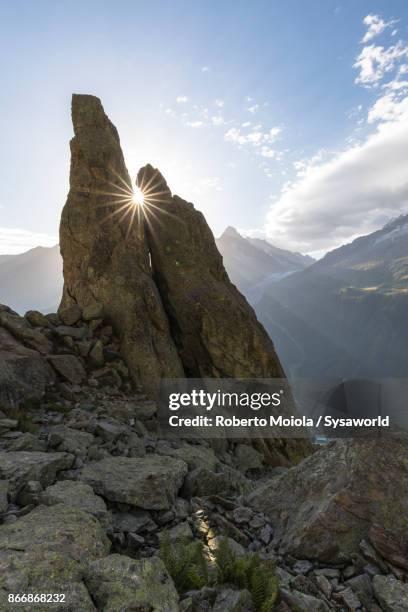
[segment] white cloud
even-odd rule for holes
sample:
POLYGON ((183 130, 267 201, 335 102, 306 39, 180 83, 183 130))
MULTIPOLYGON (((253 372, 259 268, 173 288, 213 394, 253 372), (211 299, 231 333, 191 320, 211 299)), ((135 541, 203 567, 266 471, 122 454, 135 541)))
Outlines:
POLYGON ((247 141, 252 143, 255 145, 257 145, 262 142, 263 136, 263 132, 255 129, 255 130, 247 134, 247 141))
POLYGON ((237 128, 231 128, 225 133, 224 138, 226 141, 233 142, 239 145, 244 145, 247 141, 247 137, 237 128))
POLYGON ((364 47, 354 63, 353 67, 359 69, 360 73, 354 82, 361 84, 368 87, 373 86, 377 86, 386 73, 393 71, 396 67, 397 63, 403 59, 408 58, 408 46, 399 41, 396 45, 392 45, 386 49, 382 46, 369 45, 364 47))
MULTIPOLYGON (((268 131, 262 131, 262 125, 258 125, 253 127, 251 131, 246 131, 235 127, 231 128, 225 133, 224 137, 226 141, 234 142, 239 145, 250 144, 255 147, 261 146, 264 143, 272 143, 276 141, 281 132, 281 128, 277 127, 273 127, 268 131)), ((241 124, 241 128, 251 127, 250 122, 241 124)))
POLYGON ((281 128, 276 126, 266 131, 260 125, 252 126, 251 122, 242 123, 240 128, 235 127, 231 128, 224 134, 224 138, 227 142, 231 142, 235 144, 241 149, 245 147, 251 152, 260 157, 278 160, 282 159, 282 154, 269 146, 276 141, 281 132, 281 128))
MULTIPOLYGON (((233 127, 226 131, 224 135, 225 141, 235 144, 239 149, 243 149, 258 158, 263 160, 267 159, 270 161, 274 160, 274 163, 281 161, 283 156, 283 152, 269 146, 276 141, 281 133, 281 128, 276 126, 268 130, 264 129, 261 124, 257 125, 253 125, 249 122, 245 122, 239 127, 233 127)), ((271 168, 263 161, 259 166, 269 179, 274 175, 271 168)))
POLYGON ((375 102, 373 106, 369 109, 367 121, 371 123, 378 121, 400 121, 408 119, 408 99, 407 95, 408 91, 408 84, 407 80, 402 82, 391 82, 388 91, 375 102))
POLYGON ((204 72, 208 72, 210 71, 210 67, 208 66, 204 66, 201 68, 201 72, 206 73, 204 72))
POLYGON ((268 158, 272 158, 276 157, 276 151, 273 149, 267 146, 263 146, 261 149, 260 153, 262 157, 268 158))
MULTIPOLYGON (((378 93, 377 98, 368 110, 366 120, 361 117, 363 109, 360 105, 349 111, 348 117, 357 121, 357 127, 345 143, 344 149, 333 153, 322 149, 309 159, 302 159, 294 162, 295 180, 285 182, 280 194, 271 206, 267 221, 266 230, 272 241, 281 246, 310 253, 334 248, 360 235, 372 232, 397 215, 408 212, 408 83, 405 76, 408 72, 408 47, 402 40, 388 47, 371 44, 364 46, 354 65, 360 72, 355 82, 363 86, 375 88, 378 93), (375 129, 363 139, 356 140, 356 135, 366 121, 366 126, 375 125, 375 129)), ((362 42, 369 41, 390 26, 394 22, 385 22, 376 16, 370 15, 364 21, 369 28, 362 42)))
POLYGON ((37 246, 45 246, 49 247, 57 244, 59 239, 55 236, 51 236, 47 234, 32 232, 18 228, 8 228, 0 227, 0 254, 19 254, 37 246))
POLYGON ((214 115, 216 116, 212 116, 211 118, 213 125, 218 126, 223 125, 225 122, 224 118, 220 115, 214 115))
POLYGON ((270 129, 269 134, 269 141, 271 142, 275 141, 280 134, 282 130, 278 127, 274 127, 270 129))
POLYGON ((350 148, 340 153, 330 161, 306 167, 297 182, 289 184, 272 207, 268 216, 267 231, 271 239, 279 245, 306 252, 332 248, 350 240, 355 236, 374 231, 388 219, 408 210, 408 121, 386 122, 362 144, 350 148))
POLYGON ((247 111, 251 113, 251 114, 255 114, 259 108, 259 106, 258 104, 254 104, 253 106, 247 108, 247 111))
MULTIPOLYGON (((178 104, 163 110, 166 114, 174 118, 178 118, 182 125, 189 128, 201 128, 222 127, 221 132, 225 141, 233 144, 241 150, 243 150, 257 158, 267 158, 275 164, 281 160, 283 153, 270 146, 280 137, 282 129, 278 126, 266 127, 259 123, 248 121, 243 121, 244 108, 239 115, 232 115, 224 111, 224 101, 220 98, 216 98, 211 102, 212 109, 200 104, 184 105, 190 99, 185 95, 179 95, 176 100, 178 104)), ((255 112, 259 105, 255 104, 248 110, 255 112)), ((246 98, 247 102, 253 100, 246 98)))
POLYGON ((386 22, 381 18, 377 15, 373 14, 369 14, 364 18, 363 22, 368 28, 361 42, 364 43, 368 42, 374 38, 379 35, 386 29, 396 24, 398 20, 391 20, 388 22, 386 22))

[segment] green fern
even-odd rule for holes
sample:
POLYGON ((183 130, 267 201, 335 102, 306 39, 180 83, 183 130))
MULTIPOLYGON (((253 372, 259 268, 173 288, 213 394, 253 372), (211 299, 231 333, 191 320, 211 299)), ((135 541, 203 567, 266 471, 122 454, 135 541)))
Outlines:
POLYGON ((273 563, 267 561, 263 561, 257 556, 256 564, 253 565, 250 577, 250 590, 256 610, 260 612, 271 612, 273 609, 277 599, 278 593, 278 581, 275 572, 275 568, 273 563))
POLYGON ((246 588, 250 591, 253 601, 256 612, 268 612, 272 611, 276 602, 278 594, 278 583, 273 562, 262 560, 257 553, 238 558, 231 549, 227 538, 223 538, 214 554, 218 572, 217 581, 218 584, 232 584, 240 588, 246 588))
POLYGON ((227 539, 223 538, 214 552, 215 561, 217 570, 217 579, 218 584, 235 583, 235 577, 236 557, 233 553, 227 539))
POLYGON ((260 610, 266 598, 266 591, 267 581, 265 581, 263 573, 254 570, 250 576, 250 591, 252 595, 254 606, 256 610, 260 610))
POLYGON ((200 589, 207 584, 209 580, 207 563, 204 556, 203 545, 200 541, 191 542, 182 539, 172 542, 167 532, 162 539, 160 547, 160 555, 169 573, 173 580, 178 591, 182 593, 194 589, 200 589))
POLYGON ((246 588, 250 591, 256 612, 273 612, 278 595, 278 583, 273 562, 261 559, 258 554, 251 554, 239 557, 233 552, 227 538, 223 538, 214 552, 215 562, 215 571, 210 572, 202 543, 197 541, 192 542, 181 540, 173 542, 167 532, 161 540, 160 555, 179 593, 184 593, 189 590, 200 589, 205 586, 230 584, 242 589, 246 588))

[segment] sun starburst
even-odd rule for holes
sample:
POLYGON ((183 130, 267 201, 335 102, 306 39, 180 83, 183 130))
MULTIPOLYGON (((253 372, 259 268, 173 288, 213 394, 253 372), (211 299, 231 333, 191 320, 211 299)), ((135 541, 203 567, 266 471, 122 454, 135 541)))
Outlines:
POLYGON ((113 168, 108 168, 113 180, 106 178, 102 181, 107 185, 107 189, 92 189, 90 193, 104 197, 100 205, 108 208, 108 212, 102 220, 102 224, 117 217, 120 224, 127 223, 126 240, 130 235, 136 218, 138 228, 142 233, 146 223, 152 231, 153 227, 152 221, 161 222, 158 216, 168 215, 172 216, 168 211, 157 205, 169 199, 171 194, 160 173, 156 170, 142 175, 138 183, 133 186, 113 168))
POLYGON ((135 206, 142 206, 142 208, 145 204, 145 197, 143 192, 137 185, 133 187, 132 200, 132 204, 135 206))

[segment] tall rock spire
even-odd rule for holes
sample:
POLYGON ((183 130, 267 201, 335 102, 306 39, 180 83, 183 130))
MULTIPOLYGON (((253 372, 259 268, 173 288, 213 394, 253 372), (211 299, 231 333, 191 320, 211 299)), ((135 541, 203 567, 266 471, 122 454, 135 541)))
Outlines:
POLYGON ((117 131, 106 115, 99 99, 88 95, 72 95, 72 115, 74 134, 71 144, 70 190, 62 214, 60 228, 60 246, 64 264, 64 289, 60 310, 74 302, 83 307, 99 308, 112 323, 121 339, 121 349, 134 381, 142 385, 147 393, 153 397, 162 377, 183 377, 184 372, 171 335, 159 293, 153 280, 143 221, 139 219, 137 206, 133 203, 131 182, 125 164, 117 131))
MULTIPOLYGON (((172 194, 160 172, 149 165, 139 171, 138 184, 145 198, 135 202, 117 131, 105 114, 99 99, 92 96, 73 95, 72 114, 75 135, 71 142, 70 192, 62 214, 60 229, 60 244, 64 265, 64 288, 60 311, 74 302, 85 309, 99 310, 112 324, 121 341, 121 351, 134 381, 142 386, 149 396, 156 397, 161 378, 197 377, 226 378, 280 378, 284 375, 272 343, 251 307, 228 278, 211 232, 202 214, 191 204, 172 194)), ((306 441, 283 440, 254 441, 267 460, 276 464, 296 462, 311 450, 306 441)))
POLYGON ((189 376, 204 377, 260 378, 285 377, 271 340, 258 320, 252 308, 228 277, 211 231, 203 215, 189 203, 177 196, 172 196, 165 180, 158 170, 148 165, 139 171, 137 181, 145 196, 144 213, 154 276, 171 324, 171 329, 184 367, 189 376))
MULTIPOLYGON (((194 377, 251 379, 256 378, 284 378, 284 373, 271 340, 263 327, 258 321, 252 308, 228 277, 211 231, 202 213, 196 210, 193 205, 172 194, 164 178, 158 170, 148 164, 138 172, 137 183, 144 194, 143 215, 146 221, 146 230, 154 277, 170 322, 171 331, 187 376, 194 377)), ((253 439, 253 445, 263 454, 265 461, 275 465, 295 463, 311 452, 311 446, 306 439, 253 439)), ((284 410, 287 417, 292 413, 292 408, 288 405, 284 410)))

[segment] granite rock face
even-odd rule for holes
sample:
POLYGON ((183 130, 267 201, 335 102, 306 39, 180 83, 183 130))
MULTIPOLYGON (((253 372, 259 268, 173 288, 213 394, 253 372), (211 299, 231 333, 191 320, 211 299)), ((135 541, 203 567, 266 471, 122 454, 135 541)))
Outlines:
MULTIPOLYGON (((209 441, 192 442, 162 438, 153 402, 123 383, 118 387, 114 378, 95 378, 96 371, 91 369, 81 386, 60 380, 44 392, 38 404, 22 409, 22 418, 3 418, 0 413, 0 610, 10 610, 9 593, 66 593, 66 603, 49 607, 73 612, 128 609, 153 610, 246 610, 255 609, 254 603, 246 590, 237 590, 227 583, 195 590, 172 581, 174 559, 159 561, 160 545, 169 537, 173 547, 187 540, 192 546, 200 543, 213 554, 224 538, 238 559, 256 551, 263 559, 276 561, 280 600, 275 610, 371 610, 407 610, 408 553, 405 503, 407 455, 402 441, 365 441, 358 450, 351 442, 328 446, 296 468, 271 470, 255 455, 242 448, 244 442, 212 448, 209 441), (258 483, 259 489, 253 496, 261 498, 265 513, 253 502, 252 492, 258 483), (333 564, 324 560, 332 539, 333 564), (287 551, 281 545, 288 527, 287 551), (264 500, 261 491, 269 493, 264 500), (294 538, 302 538, 299 546, 294 538)), ((31 602, 11 606, 29 612, 35 608, 31 602)), ((55 350, 64 346, 54 339, 55 350)), ((81 340, 69 349, 75 351, 81 340)))
POLYGON ((246 300, 229 280, 211 232, 202 214, 191 204, 172 194, 161 174, 149 165, 139 170, 138 183, 145 196, 145 207, 135 208, 131 203, 131 182, 125 165, 117 131, 105 114, 99 100, 93 96, 73 95, 72 116, 75 136, 71 142, 70 192, 62 214, 60 233, 61 252, 64 260, 64 294, 60 309, 61 314, 75 303, 84 310, 98 306, 113 323, 122 338, 122 350, 134 379, 150 392, 155 391, 160 377, 182 376, 213 377, 284 377, 283 372, 271 341, 246 300))
POLYGON ((58 472, 71 467, 75 457, 66 453, 52 453, 19 451, 17 452, 0 452, 0 478, 9 481, 9 493, 11 498, 14 499, 23 484, 30 480, 38 481, 45 486, 50 485, 55 479, 58 472))
POLYGON ((408 585, 397 580, 392 576, 384 576, 376 575, 373 580, 374 591, 382 609, 386 612, 408 612, 408 585))
POLYGON ((114 554, 90 563, 86 577, 86 584, 99 609, 108 612, 116 612, 120 610, 148 610, 152 612, 176 612, 180 610, 178 603, 179 597, 172 581, 162 561, 157 556, 149 559, 137 560, 121 555, 114 554))
POLYGON ((44 334, 37 329, 33 328, 28 321, 17 314, 7 307, 2 305, 0 308, 0 326, 11 334, 16 339, 21 342, 26 346, 38 352, 43 355, 47 354, 51 349, 51 344, 44 334))
MULTIPOLYGON (((408 446, 406 437, 405 438, 352 439, 333 442, 251 494, 250 503, 254 508, 261 509, 275 524, 275 540, 280 546, 280 550, 303 559, 316 559, 322 562, 339 562, 349 559, 360 550, 362 540, 369 540, 365 546, 375 549, 391 564, 406 569, 408 565, 408 517, 405 506, 408 487, 408 446)), ((374 551, 371 558, 377 559, 374 551)))
POLYGON ((100 521, 102 525, 109 525, 109 516, 106 505, 102 498, 94 494, 93 490, 90 486, 80 482, 65 480, 63 481, 58 481, 54 484, 47 487, 45 491, 40 494, 40 502, 47 506, 53 506, 59 504, 63 504, 77 508, 94 516, 100 521))
MULTIPOLYGON (((62 319, 69 322, 76 319, 75 306, 80 306, 84 319, 91 313, 112 325, 120 339, 122 356, 125 360, 133 382, 141 386, 149 397, 156 397, 161 378, 207 377, 216 378, 278 378, 285 377, 272 342, 246 300, 229 280, 212 234, 202 214, 191 204, 172 194, 160 172, 149 165, 139 170, 137 182, 144 195, 144 205, 134 205, 131 182, 125 165, 117 131, 105 114, 99 100, 93 96, 73 95, 72 116, 75 136, 71 142, 70 192, 61 217, 60 242, 64 265, 64 292, 59 311, 62 319)), ((311 451, 306 441, 280 440, 265 442, 260 440, 256 447, 268 463, 277 465, 297 462, 311 451)), ((96 362, 102 354, 95 345, 89 356, 96 362)), ((66 379, 74 380, 67 368, 66 379)))
POLYGON ((62 314, 70 305, 77 304, 85 311, 100 309, 111 321, 121 340, 121 351, 128 365, 133 380, 144 387, 145 391, 154 396, 161 377, 183 377, 183 369, 170 333, 168 323, 157 288, 152 278, 144 226, 135 215, 131 224, 134 208, 131 204, 132 192, 131 182, 125 164, 117 131, 106 115, 98 98, 86 95, 74 95, 72 101, 72 117, 75 135, 71 142, 70 190, 62 214, 60 228, 60 246, 64 264, 64 289, 60 310, 62 314))
POLYGON ((49 364, 42 357, 40 350, 48 350, 48 339, 40 332, 30 328, 27 322, 6 306, 0 304, 0 410, 12 410, 23 399, 33 398, 41 396, 45 386, 54 383, 56 379, 55 373, 49 364))
MULTIPOLYGON (((109 542, 97 519, 80 510, 61 504, 50 508, 40 506, 14 523, 2 526, 0 530, 0 610, 9 610, 12 605, 7 602, 8 593, 65 593, 65 604, 51 604, 50 609, 65 609, 71 612, 78 610, 89 612, 97 610, 83 581, 85 565, 94 560, 107 554, 109 549, 109 542)), ((21 611, 28 612, 43 604, 28 603, 14 604, 21 611)))
POLYGON ((258 378, 285 377, 271 341, 261 324, 257 320, 253 309, 229 279, 212 233, 203 215, 191 203, 172 195, 165 180, 158 170, 148 164, 138 172, 138 185, 145 194, 145 216, 147 220, 148 238, 151 253, 153 273, 169 317, 172 332, 186 372, 191 377, 258 378), (153 207, 151 213, 149 209, 150 201, 153 207))
MULTIPOLYGON (((138 172, 137 182, 144 195, 143 213, 146 220, 146 229, 154 276, 170 323, 170 328, 187 376, 199 378, 284 378, 285 376, 272 342, 246 299, 230 281, 226 272, 212 233, 202 213, 196 210, 192 204, 172 194, 165 180, 159 171, 148 164, 138 172)), ((287 439, 263 440, 259 439, 253 443, 267 463, 274 465, 289 465, 297 462, 312 451, 307 440, 287 439)), ((289 405, 285 410, 288 417, 292 412, 289 405)))
POLYGON ((90 485, 96 493, 113 502, 125 503, 140 508, 161 510, 170 508, 182 484, 187 471, 187 465, 182 461, 166 457, 154 456, 155 457, 135 458, 119 457, 107 458, 95 463, 88 464, 82 471, 80 476, 81 480, 90 485))

